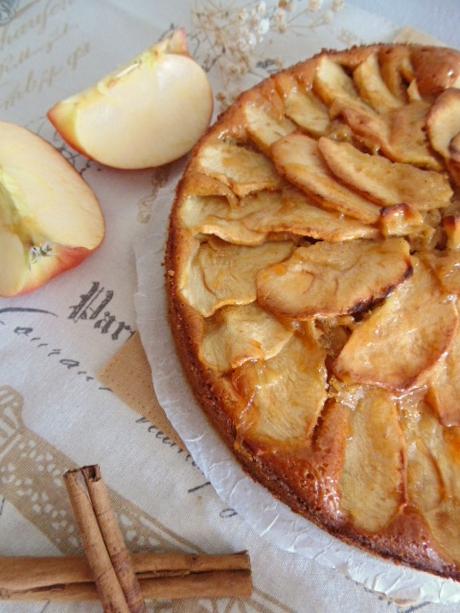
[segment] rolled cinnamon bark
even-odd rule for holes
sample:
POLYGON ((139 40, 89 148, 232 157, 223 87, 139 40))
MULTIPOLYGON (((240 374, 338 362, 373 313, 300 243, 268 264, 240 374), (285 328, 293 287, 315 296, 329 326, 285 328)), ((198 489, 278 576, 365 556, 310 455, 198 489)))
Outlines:
MULTIPOLYGON (((226 597, 243 598, 249 597, 252 591, 252 584, 249 555, 245 552, 220 556, 210 555, 200 555, 173 552, 169 553, 146 553, 132 555, 133 566, 144 598, 167 599, 226 597)), ((30 600, 77 601, 94 600, 98 598, 98 592, 92 578, 92 572, 86 559, 82 557, 64 557, 32 558, 0 558, 0 597, 9 600, 30 600)))
POLYGON ((139 584, 132 568, 131 561, 116 519, 111 507, 109 495, 101 476, 99 466, 89 466, 66 472, 64 478, 77 524, 80 532, 84 549, 104 611, 115 611, 119 613, 145 613, 145 606, 139 584))

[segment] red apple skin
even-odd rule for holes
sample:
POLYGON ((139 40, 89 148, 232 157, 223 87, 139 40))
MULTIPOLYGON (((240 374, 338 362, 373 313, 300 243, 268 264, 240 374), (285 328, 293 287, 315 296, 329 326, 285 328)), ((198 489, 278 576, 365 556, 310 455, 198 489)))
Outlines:
POLYGON ((94 250, 90 250, 82 247, 73 248, 59 245, 54 247, 52 255, 43 257, 42 261, 34 263, 33 266, 37 267, 33 276, 31 276, 23 287, 15 296, 17 297, 31 293, 47 283, 57 276, 76 267, 85 260, 89 256, 99 249, 100 245, 94 250))
MULTIPOLYGON (((105 223, 103 214, 100 204, 91 188, 86 183, 71 164, 51 144, 32 132, 14 124, 7 124, 0 122, 0 130, 17 130, 17 142, 25 138, 24 134, 29 134, 31 149, 36 148, 39 140, 40 151, 35 155, 45 157, 49 165, 57 168, 57 180, 59 180, 59 172, 69 179, 72 174, 79 184, 80 181, 85 187, 82 192, 81 198, 86 198, 89 191, 92 197, 91 201, 95 218, 94 234, 88 234, 88 238, 92 237, 91 246, 86 247, 68 245, 57 242, 50 241, 51 251, 48 256, 38 256, 36 261, 31 264, 29 269, 25 276, 24 283, 17 291, 1 293, 0 298, 5 297, 11 298, 29 293, 37 289, 56 276, 79 265, 87 257, 96 251, 101 245, 105 236, 105 223)), ((65 216, 62 223, 67 223, 65 216)), ((10 133, 14 136, 14 132, 10 133)))

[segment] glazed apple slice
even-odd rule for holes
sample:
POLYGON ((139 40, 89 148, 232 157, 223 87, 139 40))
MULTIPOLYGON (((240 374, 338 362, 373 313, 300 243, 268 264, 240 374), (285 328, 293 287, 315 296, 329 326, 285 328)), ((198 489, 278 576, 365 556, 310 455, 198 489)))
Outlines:
POLYGON ((372 224, 378 221, 380 212, 378 206, 336 181, 320 154, 317 142, 306 135, 294 133, 276 142, 272 147, 272 156, 277 170, 291 182, 317 201, 325 208, 335 210, 345 215, 358 219, 363 223, 372 224))
POLYGON ((460 335, 458 329, 449 352, 440 362, 429 381, 428 387, 427 400, 436 410, 439 416, 441 423, 445 426, 460 426, 460 405, 458 401, 460 393, 460 335))
POLYGON ((252 247, 228 244, 211 236, 206 242, 201 243, 194 238, 190 247, 189 262, 179 282, 181 293, 185 300, 203 316, 208 317, 224 305, 248 304, 256 300, 256 275, 259 270, 273 263, 282 261, 292 253, 293 245, 290 241, 267 242, 261 245, 252 247))
POLYGON ((404 459, 405 445, 399 421, 397 407, 389 392, 372 388, 364 392, 352 411, 349 437, 345 452, 345 459, 341 483, 341 508, 349 514, 354 525, 367 532, 376 532, 388 525, 397 513, 404 500, 404 459))
POLYGON ((372 52, 353 72, 353 79, 358 89, 363 100, 370 104, 377 112, 383 113, 399 107, 403 104, 389 89, 383 80, 380 71, 377 54, 372 52))
POLYGON ((98 247, 104 237, 104 222, 96 197, 88 186, 62 156, 50 145, 38 136, 19 126, 7 123, 0 123, 0 252, 2 256, 2 265, 0 269, 0 296, 11 296, 33 290, 64 270, 74 267, 98 247))
POLYGON ((293 330, 285 326, 274 317, 262 309, 256 303, 246 305, 222 307, 213 317, 206 320, 203 338, 200 350, 200 356, 204 363, 210 367, 220 372, 226 372, 239 366, 248 360, 272 358, 280 352, 292 336, 293 330))
POLYGON ((258 302, 265 308, 279 315, 301 319, 307 319, 313 317, 330 317, 355 312, 366 308, 376 300, 383 298, 410 275, 412 270, 408 243, 402 238, 392 238, 382 241, 355 240, 344 243, 328 243, 323 241, 309 247, 299 247, 287 261, 268 267, 257 275, 257 292, 258 302))
POLYGON ((408 47, 397 46, 395 47, 382 48, 379 54, 379 60, 381 75, 388 88, 392 94, 402 101, 406 101, 407 97, 406 88, 407 90, 407 83, 411 82, 414 78, 414 72, 411 64, 410 53, 408 47))
POLYGON ((92 87, 58 103, 49 111, 48 117, 65 141, 84 155, 112 167, 124 169, 138 169, 158 166, 179 158, 190 150, 207 128, 212 114, 213 100, 211 88, 205 72, 187 53, 184 33, 156 45, 138 56, 127 66, 107 76, 92 87))
POLYGON ((455 138, 460 134, 460 90, 451 88, 444 91, 436 100, 432 106, 427 118, 427 128, 429 137, 433 148, 447 160, 451 159, 453 155, 455 156, 455 138), (452 140, 454 145, 453 151, 451 151, 451 147, 452 140))
POLYGON ((310 436, 317 422, 326 400, 327 372, 325 365, 326 352, 318 343, 312 334, 307 330, 304 335, 293 336, 278 354, 270 360, 247 361, 232 373, 232 382, 247 405, 248 410, 238 428, 239 436, 251 441, 262 442, 268 440, 277 444, 287 443, 291 446, 306 447, 310 436))
POLYGON ((395 290, 381 307, 374 310, 372 314, 355 329, 337 359, 334 368, 336 375, 348 382, 374 385, 396 391, 408 390, 424 382, 432 372, 451 345, 457 330, 458 318, 456 307, 446 294, 442 293, 436 278, 430 269, 420 261, 415 261, 413 276, 395 290))
POLYGON ((399 205, 405 203, 413 206, 421 211, 448 206, 453 193, 447 174, 443 174, 433 171, 416 168, 410 165, 391 161, 380 155, 371 155, 364 153, 349 143, 341 143, 322 137, 319 141, 318 147, 332 173, 352 188, 376 203, 386 206, 399 205))

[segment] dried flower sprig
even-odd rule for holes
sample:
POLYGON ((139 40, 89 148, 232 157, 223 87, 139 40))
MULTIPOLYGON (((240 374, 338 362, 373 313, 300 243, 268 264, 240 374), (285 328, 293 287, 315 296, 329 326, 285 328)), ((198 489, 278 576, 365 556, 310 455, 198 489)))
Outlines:
MULTIPOLYGON (((207 49, 204 56, 199 59, 207 71, 218 68, 223 85, 223 91, 218 92, 216 96, 222 108, 231 103, 241 89, 241 82, 247 74, 257 74, 257 68, 261 68, 262 57, 257 52, 258 47, 272 35, 286 33, 301 16, 308 21, 307 27, 315 28, 331 22, 334 14, 343 8, 345 0, 330 0, 325 3, 321 0, 280 0, 268 3, 263 0, 252 0, 244 6, 233 5, 229 6, 227 2, 215 0, 207 0, 192 10, 195 39, 204 43, 199 50, 207 49)), ((279 70, 282 66, 282 59, 270 60, 279 70)))

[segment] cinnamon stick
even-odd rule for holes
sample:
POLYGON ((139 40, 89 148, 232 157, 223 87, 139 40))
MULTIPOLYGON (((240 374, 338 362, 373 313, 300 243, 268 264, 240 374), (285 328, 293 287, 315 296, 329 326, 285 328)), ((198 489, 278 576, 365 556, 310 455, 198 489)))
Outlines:
MULTIPOLYGON (((246 552, 219 556, 196 555, 174 552, 161 554, 149 553, 136 554, 132 555, 133 566, 144 598, 166 599, 231 597, 238 598, 247 598, 251 594, 252 586, 249 556, 246 552)), ((10 600, 44 600, 73 602, 98 599, 98 593, 88 561, 82 557, 66 557, 32 558, 0 558, 0 598, 10 600)))
POLYGON ((125 544, 115 516, 111 507, 108 491, 101 477, 99 466, 89 466, 66 472, 64 478, 73 510, 80 532, 84 549, 104 611, 120 613, 146 613, 145 605, 139 583, 132 567, 130 556, 125 544))

